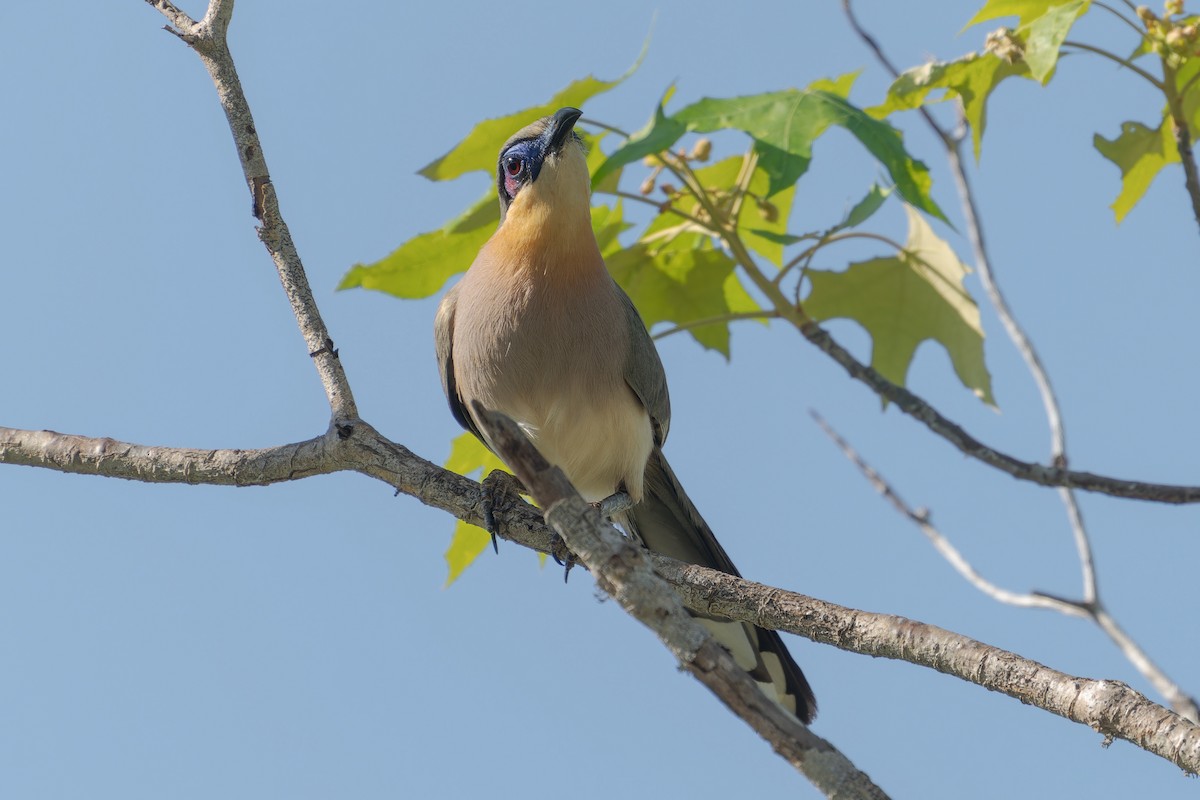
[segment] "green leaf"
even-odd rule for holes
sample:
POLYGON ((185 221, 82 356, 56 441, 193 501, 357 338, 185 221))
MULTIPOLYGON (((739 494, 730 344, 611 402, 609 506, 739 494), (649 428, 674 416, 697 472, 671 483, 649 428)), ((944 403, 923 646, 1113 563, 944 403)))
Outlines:
POLYGON ((471 563, 490 546, 491 538, 489 531, 458 519, 455 527, 450 545, 444 555, 449 570, 445 586, 449 586, 456 581, 471 563))
MULTIPOLYGON (((482 477, 497 469, 507 469, 503 462, 489 450, 472 433, 464 433, 454 439, 451 446, 451 452, 444 465, 446 469, 468 477, 475 475, 482 477)), ((451 543, 444 556, 448 566, 447 586, 454 582, 462 573, 490 544, 490 534, 482 528, 459 520, 456 525, 451 543)))
MULTIPOLYGON (((721 251, 702 247, 681 247, 653 251, 642 242, 611 255, 607 261, 609 272, 634 301, 648 329, 663 321, 685 324, 738 311, 752 310, 758 307, 739 284, 735 287, 730 284, 731 277, 736 281, 733 261, 721 251)), ((729 359, 729 331, 727 322, 717 322, 688 330, 694 339, 707 349, 715 349, 729 359)), ((695 234, 685 234, 692 242, 700 238, 695 234)))
POLYGON ((1043 84, 1047 83, 1056 65, 1062 43, 1077 19, 1090 8, 1091 0, 989 0, 985 5, 967 24, 964 29, 983 22, 1002 17, 1018 16, 1017 36, 1024 42, 1024 57, 1032 77, 1043 84))
MULTIPOLYGON (((1164 167, 1181 161, 1174 135, 1174 127, 1169 108, 1164 104, 1161 122, 1154 130, 1138 122, 1129 121, 1122 123, 1121 134, 1111 141, 1096 133, 1093 139, 1094 147, 1121 170, 1122 180, 1121 190, 1112 206, 1118 224, 1145 194, 1153 180, 1164 167)), ((1177 91, 1188 90, 1183 96, 1183 114, 1188 121, 1193 143, 1200 132, 1200 87, 1191 81, 1200 73, 1200 58, 1191 58, 1176 73, 1177 91)))
POLYGON ((1058 60, 1060 48, 1074 22, 1090 6, 1090 0, 1073 0, 1059 5, 1051 6, 1046 12, 1030 23, 1027 30, 1019 29, 1018 34, 1024 33, 1025 49, 1025 60, 1033 77, 1044 85, 1049 79, 1058 60))
POLYGON ((446 469, 467 477, 477 476, 482 477, 497 469, 507 469, 501 459, 490 451, 479 439, 469 432, 465 432, 452 441, 450 454, 443 466, 446 469))
POLYGON ((624 221, 622 205, 619 200, 615 207, 599 206, 592 206, 591 213, 593 230, 602 256, 606 257, 622 248, 618 238, 619 234, 633 227, 634 224, 624 221))
POLYGON ((963 30, 983 22, 1003 17, 1016 16, 1020 19, 1018 24, 1023 27, 1028 25, 1037 19, 1053 11, 1059 6, 1081 2, 1080 0, 1047 0, 989 0, 985 4, 965 26, 963 30))
POLYGON ((367 265, 355 264, 344 276, 336 289, 363 288, 385 292, 401 298, 412 299, 428 297, 439 291, 449 278, 469 267, 480 249, 492 235, 499 221, 499 207, 494 193, 490 191, 485 197, 475 203, 463 214, 439 230, 421 234, 407 241, 382 260, 367 265))
MULTIPOLYGON (((451 277, 466 270, 497 227, 499 220, 499 209, 494 194, 489 193, 465 212, 438 231, 421 234, 406 242, 382 260, 368 265, 356 264, 344 276, 337 289, 362 288, 380 291, 405 299, 424 298, 437 293, 451 277)), ((594 227, 602 252, 619 246, 616 235, 633 226, 624 221, 619 204, 615 210, 600 206, 592 209, 594 227)))
POLYGON ((1133 207, 1143 196, 1158 173, 1166 166, 1180 161, 1173 135, 1165 121, 1153 130, 1137 122, 1124 122, 1120 136, 1109 141, 1099 134, 1094 134, 1093 143, 1098 151, 1121 170, 1122 180, 1121 191, 1111 206, 1117 222, 1121 222, 1133 207))
POLYGON ((665 115, 664 107, 676 89, 672 83, 665 93, 657 106, 653 117, 643 128, 633 134, 593 172, 593 191, 600 191, 605 178, 620 167, 670 148, 686 133, 686 126, 679 122, 665 115))
POLYGON ((1024 62, 1010 63, 990 53, 978 54, 973 53, 951 62, 931 62, 904 72, 891 85, 884 103, 866 110, 875 117, 883 117, 895 111, 914 109, 924 105, 928 94, 936 90, 945 90, 945 97, 956 96, 962 101, 964 114, 970 126, 976 161, 980 158, 981 140, 987 123, 987 102, 991 94, 1003 80, 1015 76, 1029 78, 1029 67, 1024 62))
POLYGON ((443 156, 422 168, 418 173, 432 180, 448 180, 476 170, 492 173, 495 168, 499 146, 515 132, 534 120, 551 114, 565 106, 582 107, 589 98, 614 88, 635 72, 642 62, 649 42, 648 38, 636 62, 624 74, 612 81, 603 81, 591 76, 574 81, 557 93, 546 103, 526 108, 505 116, 486 120, 477 124, 468 135, 443 156))
MULTIPOLYGON (((585 131, 576 131, 582 139, 587 150, 587 162, 589 173, 594 175, 607 159, 607 157, 599 145, 608 133, 591 134, 585 131)), ((601 180, 593 180, 593 192, 604 192, 613 193, 617 191, 622 170, 616 169, 611 171, 601 180)))
POLYGON ((873 184, 863 198, 851 208, 844 218, 826 233, 833 233, 838 231, 856 227, 871 217, 882 205, 891 194, 892 189, 873 184))
POLYGON ((983 351, 983 332, 978 308, 963 286, 963 278, 968 271, 947 243, 937 237, 921 215, 908 206, 909 236, 903 251, 897 255, 851 264, 845 272, 809 271, 812 287, 803 307, 814 319, 848 318, 856 320, 868 331, 873 341, 871 365, 888 380, 903 386, 918 344, 930 338, 939 342, 948 352, 958 378, 985 403, 995 406, 983 351))
POLYGON ((880 162, 888 172, 898 191, 908 202, 939 218, 945 218, 929 194, 931 183, 927 167, 910 156, 904 148, 901 132, 885 122, 875 119, 840 96, 826 91, 785 91, 728 99, 704 99, 680 111, 675 118, 687 123, 689 129, 705 132, 728 128, 743 130, 754 138, 761 166, 769 175, 768 197, 796 182, 807 169, 812 157, 812 144, 831 125, 839 125, 856 137, 880 162))

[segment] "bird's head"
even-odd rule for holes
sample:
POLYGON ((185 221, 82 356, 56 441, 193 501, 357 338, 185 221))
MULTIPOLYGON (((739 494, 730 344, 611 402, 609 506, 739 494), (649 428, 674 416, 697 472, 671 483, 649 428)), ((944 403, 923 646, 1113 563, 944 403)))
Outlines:
POLYGON ((497 167, 497 186, 503 223, 511 211, 538 217, 551 213, 556 215, 586 213, 589 206, 590 180, 582 141, 572 128, 583 113, 576 108, 564 107, 552 115, 538 120, 514 134, 501 149, 497 167))

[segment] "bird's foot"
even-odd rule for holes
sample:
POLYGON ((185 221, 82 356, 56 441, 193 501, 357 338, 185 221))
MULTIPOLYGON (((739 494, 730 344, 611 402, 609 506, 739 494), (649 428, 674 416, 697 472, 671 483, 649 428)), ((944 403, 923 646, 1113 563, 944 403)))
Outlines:
POLYGON ((624 491, 618 491, 608 497, 591 505, 597 508, 604 519, 609 519, 631 508, 634 504, 630 495, 624 491))
POLYGON ((575 559, 574 555, 567 547, 565 543, 559 535, 552 532, 552 546, 550 549, 550 556, 559 566, 564 568, 563 578, 565 585, 568 581, 570 572, 574 566, 578 563, 575 559), (561 550, 565 555, 565 559, 560 559, 557 554, 561 550))
POLYGON ((524 491, 524 487, 516 477, 507 472, 498 469, 490 472, 481 482, 482 508, 485 528, 491 536, 494 551, 498 554, 498 532, 499 528, 496 516, 496 511, 505 512, 524 491))

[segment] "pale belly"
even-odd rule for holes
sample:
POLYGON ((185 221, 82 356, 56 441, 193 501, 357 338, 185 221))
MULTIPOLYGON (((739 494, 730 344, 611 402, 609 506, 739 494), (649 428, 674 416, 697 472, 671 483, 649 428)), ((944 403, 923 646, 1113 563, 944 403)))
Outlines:
POLYGON ((647 411, 625 381, 624 363, 628 342, 624 327, 613 320, 624 320, 617 299, 601 295, 570 309, 563 303, 538 305, 549 310, 535 315, 521 309, 530 301, 525 296, 474 304, 471 299, 485 296, 481 293, 460 295, 456 324, 454 352, 456 379, 461 396, 502 412, 521 425, 547 460, 561 468, 586 500, 596 503, 624 487, 637 502, 642 498, 645 467, 653 447, 653 430, 647 411))

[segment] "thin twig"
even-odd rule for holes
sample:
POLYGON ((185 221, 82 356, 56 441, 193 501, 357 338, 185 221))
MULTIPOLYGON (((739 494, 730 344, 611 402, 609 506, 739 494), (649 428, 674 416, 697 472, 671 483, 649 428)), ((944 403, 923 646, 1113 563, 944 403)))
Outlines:
POLYGON ((1062 47, 1070 47, 1100 56, 1116 63, 1128 69, 1148 81, 1160 91, 1164 91, 1164 83, 1147 71, 1128 60, 1101 48, 1072 40, 1066 40, 1062 42, 1062 47))
POLYGON ((334 420, 356 420, 358 412, 348 380, 336 349, 315 302, 298 252, 280 210, 251 111, 241 86, 225 35, 233 12, 234 0, 212 0, 204 19, 197 23, 165 0, 146 0, 178 28, 181 36, 198 55, 209 73, 228 122, 252 202, 253 214, 259 220, 258 235, 272 257, 311 358, 322 381, 334 420))
POLYGON ((1123 14, 1117 9, 1099 0, 1093 0, 1093 5, 1109 12, 1135 31, 1140 39, 1145 36, 1145 30, 1123 14))
POLYGON ((641 195, 621 190, 597 190, 597 194, 605 194, 657 207, 660 213, 668 213, 673 214, 698 226, 707 232, 711 232, 710 227, 700 219, 681 210, 669 203, 661 203, 641 195))
POLYGON ((1020 607, 1046 608, 1074 616, 1088 616, 1087 612, 1077 603, 1038 593, 1017 593, 1003 588, 984 578, 938 529, 932 524, 930 513, 925 509, 914 509, 903 500, 887 480, 866 462, 849 443, 814 410, 810 409, 810 415, 825 433, 839 448, 845 457, 853 463, 873 487, 901 514, 917 525, 938 552, 962 577, 978 590, 997 602, 1020 607))
MULTIPOLYGON (((817 412, 810 410, 810 415, 880 494, 900 513, 918 526, 939 553, 960 575, 979 591, 997 602, 1019 607, 1054 610, 1069 616, 1087 619, 1094 623, 1111 639, 1126 658, 1172 706, 1176 713, 1194 722, 1200 721, 1200 711, 1194 699, 1189 696, 1150 658, 1146 652, 1123 631, 1097 598, 1073 600, 1041 592, 1016 593, 998 586, 982 576, 932 523, 927 509, 914 509, 902 500, 890 483, 866 462, 817 412)), ((1094 584, 1084 588, 1096 590, 1094 584)))
MULTIPOLYGON (((1009 338, 1021 356, 1035 381, 1044 407, 1051 438, 1051 461, 1056 467, 1065 468, 1068 463, 1065 428, 1059 403, 1048 373, 1031 340, 1017 320, 995 277, 979 212, 962 157, 961 144, 965 136, 966 122, 960 106, 960 131, 956 134, 941 127, 930 113, 923 114, 924 119, 943 144, 957 187, 971 245, 982 284, 1009 338)), ((1099 614, 1111 620, 1103 608, 1099 593, 1093 552, 1081 509, 1070 484, 1059 487, 1059 493, 1065 508, 1081 571, 1083 601, 1059 606, 1057 610, 1076 616, 1081 612, 1099 625, 1109 635, 1130 661, 1172 704, 1180 713, 1194 720, 1200 719, 1200 714, 1194 701, 1165 675, 1129 637, 1118 638, 1113 631, 1120 631, 1115 622, 1105 625, 1099 614)), ((850 0, 843 0, 843 7, 853 27, 883 65, 897 78, 899 74, 884 53, 881 46, 856 22, 850 0)), ((1164 60, 1164 77, 1172 87, 1173 77, 1164 60)), ((983 591, 988 591, 961 569, 963 575, 983 591)), ((1082 46, 1097 53, 1115 58, 1104 50, 1082 46)), ((1121 59, 1117 59, 1136 71, 1141 70, 1121 59)), ((1200 222, 1200 205, 1196 205, 1197 218, 1200 222)))
POLYGON ((678 324, 666 330, 654 334, 652 338, 658 340, 677 333, 712 324, 754 319, 777 319, 780 315, 776 311, 769 309, 760 309, 755 311, 733 312, 713 316, 678 324))

